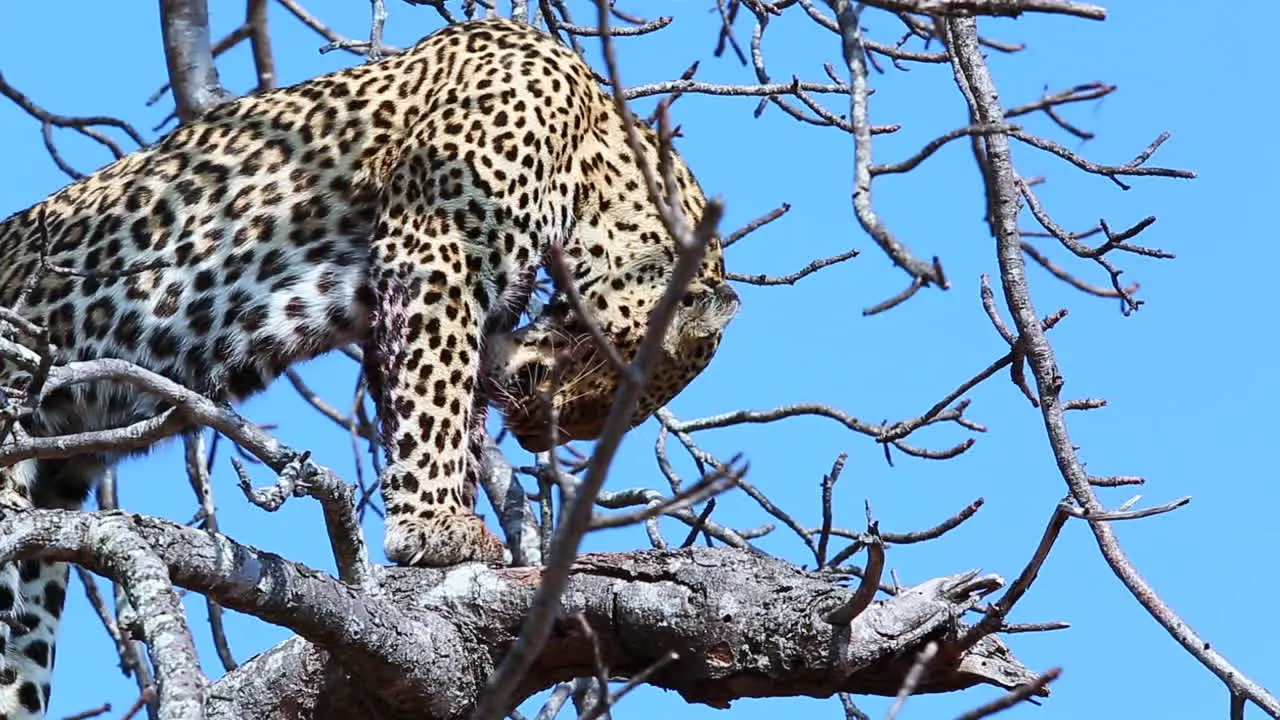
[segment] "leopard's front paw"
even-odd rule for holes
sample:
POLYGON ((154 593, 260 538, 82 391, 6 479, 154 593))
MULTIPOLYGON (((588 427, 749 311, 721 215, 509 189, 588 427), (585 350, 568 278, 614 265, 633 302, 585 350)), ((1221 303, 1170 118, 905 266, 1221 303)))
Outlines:
POLYGON ((490 563, 500 563, 504 561, 505 546, 480 517, 470 513, 438 514, 430 518, 413 517, 398 519, 389 518, 384 541, 384 551, 388 559, 398 565, 440 567, 476 561, 490 563))

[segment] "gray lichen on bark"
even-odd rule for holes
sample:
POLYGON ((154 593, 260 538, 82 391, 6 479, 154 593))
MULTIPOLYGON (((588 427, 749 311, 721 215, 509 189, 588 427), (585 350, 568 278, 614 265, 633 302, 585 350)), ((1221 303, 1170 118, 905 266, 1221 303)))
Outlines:
MULTIPOLYGON (((138 514, 41 510, 12 514, 0 521, 0 562, 30 556, 66 560, 114 577, 120 562, 110 547, 94 541, 107 529, 143 539, 177 585, 209 596, 224 606, 294 630, 299 635, 249 660, 206 688, 206 718, 282 718, 399 717, 464 718, 473 710, 478 691, 517 636, 541 578, 540 569, 467 565, 444 570, 374 567, 381 592, 370 595, 331 576, 214 534, 138 514)), ((555 683, 595 674, 593 644, 575 617, 580 615, 592 629, 612 676, 633 676, 673 650, 679 657, 650 676, 650 684, 678 692, 685 700, 723 708, 738 697, 827 696, 840 692, 887 695, 896 694, 919 649, 932 640, 944 641, 963 631, 962 615, 1002 583, 998 577, 970 572, 930 580, 873 603, 848 625, 831 625, 823 616, 853 597, 837 576, 808 572, 774 557, 730 548, 688 548, 676 550, 581 555, 575 562, 553 633, 516 694, 523 698, 555 683)), ((986 683, 1009 688, 1035 679, 996 636, 988 636, 953 661, 930 666, 916 692, 948 692, 986 683)))

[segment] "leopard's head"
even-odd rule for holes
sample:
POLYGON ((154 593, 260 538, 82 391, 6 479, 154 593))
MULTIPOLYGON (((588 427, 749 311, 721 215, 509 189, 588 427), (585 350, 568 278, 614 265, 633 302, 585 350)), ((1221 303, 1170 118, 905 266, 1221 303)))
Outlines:
MULTIPOLYGON (((504 412, 505 424, 524 448, 537 453, 572 440, 591 440, 599 437, 622 385, 622 377, 592 335, 587 324, 562 293, 555 294, 533 321, 502 340, 495 356, 495 404, 504 412)), ((702 273, 691 282, 678 304, 631 418, 634 427, 672 399, 706 368, 719 346, 725 328, 739 310, 739 297, 725 278, 720 247, 717 241, 704 261, 702 273)), ((617 289, 604 312, 593 312, 593 317, 625 363, 634 361, 652 313, 667 283, 649 283, 617 289)))

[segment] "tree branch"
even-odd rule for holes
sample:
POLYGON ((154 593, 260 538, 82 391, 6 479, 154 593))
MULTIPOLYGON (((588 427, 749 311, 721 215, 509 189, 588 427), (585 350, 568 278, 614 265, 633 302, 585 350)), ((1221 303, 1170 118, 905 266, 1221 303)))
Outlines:
POLYGON ((160 0, 162 34, 168 71, 175 100, 176 112, 180 122, 188 122, 202 115, 213 107, 235 97, 221 86, 214 60, 209 27, 208 9, 204 0, 160 0))
POLYGON ((869 89, 865 55, 858 15, 849 0, 827 0, 837 15, 844 57, 850 77, 850 118, 855 142, 853 207, 859 223, 896 265, 906 271, 912 279, 908 290, 887 301, 862 311, 867 315, 884 311, 908 299, 920 288, 935 285, 945 290, 950 286, 937 257, 930 262, 916 257, 910 248, 897 239, 880 218, 872 204, 872 186, 873 172, 870 122, 868 108, 869 89))
MULTIPOLYGON (((204 720, 202 696, 207 681, 201 670, 183 608, 170 582, 167 566, 135 529, 129 515, 112 512, 96 517, 92 523, 62 523, 55 517, 32 518, 23 513, 15 527, 8 519, 0 523, 0 563, 31 556, 37 551, 74 545, 80 554, 93 557, 92 563, 79 563, 120 583, 137 615, 155 669, 161 717, 176 720, 204 720), (22 522, 30 518, 36 522, 22 522)), ((75 562, 72 557, 57 557, 52 554, 45 557, 75 562)))
MULTIPOLYGON (((226 537, 143 516, 120 513, 38 510, 9 515, 0 521, 0 561, 32 556, 75 562, 110 576, 117 570, 90 539, 105 535, 141 538, 165 564, 175 584, 210 596, 219 604, 292 629, 302 635, 248 661, 209 687, 205 694, 208 719, 255 717, 289 718, 390 717, 412 710, 415 717, 460 719, 469 713, 492 665, 510 649, 532 604, 543 573, 530 568, 492 568, 473 564, 442 570, 379 568, 384 593, 371 598, 329 576, 235 543, 226 537)), ((967 573, 930 580, 866 608, 849 626, 832 627, 820 615, 848 603, 855 592, 835 585, 830 576, 805 572, 781 560, 727 548, 580 555, 561 599, 564 619, 581 612, 594 629, 612 675, 630 678, 673 650, 680 659, 652 672, 651 684, 679 692, 686 700, 723 708, 736 698, 805 695, 824 697, 840 692, 892 695, 898 688, 916 650, 927 641, 953 631, 960 615, 1001 584, 998 578, 967 573)), ((991 635, 949 665, 935 663, 918 683, 917 692, 948 692, 984 683, 1011 689, 1036 678, 991 635)), ((593 675, 594 655, 591 639, 566 620, 536 659, 514 694, 520 698, 569 678, 593 675)))
MULTIPOLYGON (((986 181, 1004 292, 1023 349, 1035 379, 1040 410, 1057 464, 1074 500, 1088 515, 1107 512, 1094 494, 1090 480, 1071 439, 1065 419, 1065 408, 1059 394, 1064 380, 1031 298, 1017 223, 1021 196, 1006 134, 990 134, 976 138, 985 148, 982 170, 986 181)), ((1108 521, 1089 521, 1089 526, 1107 563, 1134 597, 1186 650, 1225 683, 1232 694, 1246 697, 1273 717, 1280 717, 1280 700, 1236 668, 1172 610, 1143 579, 1124 552, 1108 521)), ((1004 119, 997 92, 979 46, 975 21, 971 18, 955 18, 947 21, 950 47, 958 83, 967 84, 969 91, 964 93, 977 120, 985 124, 1002 124, 1004 119)))

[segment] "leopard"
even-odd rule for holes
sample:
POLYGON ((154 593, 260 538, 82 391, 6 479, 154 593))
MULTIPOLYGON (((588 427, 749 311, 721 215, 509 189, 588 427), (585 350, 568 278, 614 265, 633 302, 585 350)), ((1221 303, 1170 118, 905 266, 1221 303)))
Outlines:
MULTIPOLYGON (((505 547, 475 509, 489 407, 496 408, 519 445, 534 452, 600 436, 624 377, 609 356, 633 362, 684 248, 669 230, 646 182, 652 179, 687 219, 700 219, 710 203, 683 159, 660 133, 616 102, 581 55, 529 24, 496 18, 448 24, 398 54, 219 104, 148 145, 76 181, 0 223, 0 306, 17 315, 0 316, 0 343, 51 352, 54 364, 123 359, 229 407, 264 390, 290 366, 341 348, 358 346, 386 462, 378 478, 385 511, 383 554, 397 566, 503 563, 505 547), (550 299, 536 309, 530 296, 554 256, 574 288, 555 284, 550 299), (17 331, 25 322, 44 329, 37 341, 17 331)), ((70 571, 65 563, 25 559, 0 567, 1 720, 41 719, 48 705, 56 635, 70 571)), ((722 243, 713 235, 678 303, 630 422, 636 426, 677 395, 708 366, 740 304, 725 272, 722 243)), ((110 377, 50 389, 27 388, 32 371, 4 352, 0 357, 0 397, 12 408, 24 402, 17 426, 33 438, 120 428, 174 409, 174 403, 122 378, 110 377)), ((65 456, 53 452, 0 469, 0 504, 6 513, 32 507, 79 509, 104 473, 152 446, 65 456)))

